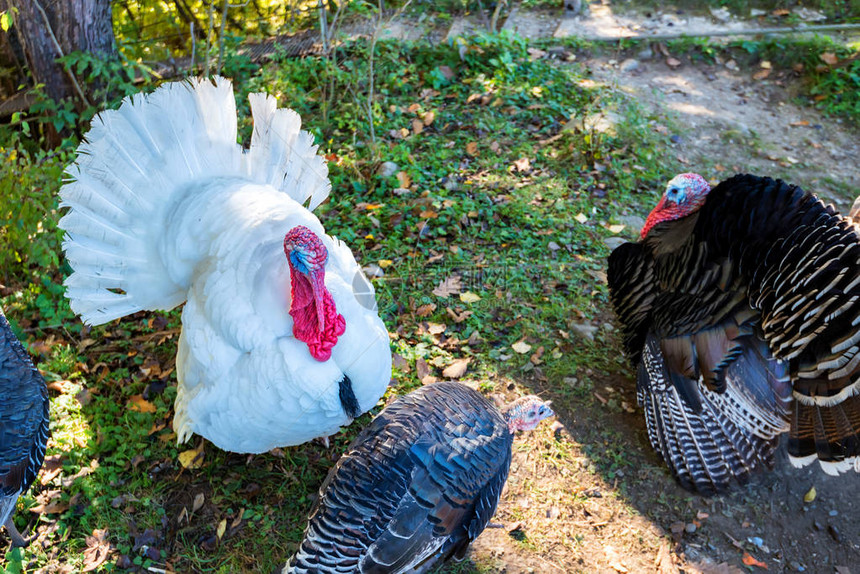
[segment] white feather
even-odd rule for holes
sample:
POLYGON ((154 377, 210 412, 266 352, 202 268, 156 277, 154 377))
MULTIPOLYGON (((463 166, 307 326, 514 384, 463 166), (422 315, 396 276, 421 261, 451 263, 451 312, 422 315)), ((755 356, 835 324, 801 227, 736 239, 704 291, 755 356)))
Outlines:
POLYGON ((326 163, 316 152, 312 136, 300 130, 301 120, 293 110, 277 109, 274 98, 260 94, 250 96, 255 125, 251 148, 246 154, 237 143, 236 108, 230 83, 222 78, 166 84, 149 95, 129 97, 118 110, 100 113, 67 172, 72 179, 61 191, 62 206, 70 208, 59 224, 67 233, 63 248, 74 271, 65 283, 72 307, 88 324, 100 324, 140 310, 170 309, 185 301, 177 360, 178 388, 174 424, 180 442, 197 432, 224 449, 239 452, 260 452, 329 435, 351 421, 339 399, 339 382, 347 374, 362 411, 372 408, 386 390, 391 370, 388 334, 373 305, 365 304, 374 294, 348 247, 327 235, 321 223, 302 203, 317 207, 330 191, 326 163), (292 333, 289 268, 283 250, 283 235, 298 224, 312 229, 329 249, 325 283, 347 325, 328 361, 318 362, 292 333), (358 281, 364 296, 360 301, 352 288, 358 281))

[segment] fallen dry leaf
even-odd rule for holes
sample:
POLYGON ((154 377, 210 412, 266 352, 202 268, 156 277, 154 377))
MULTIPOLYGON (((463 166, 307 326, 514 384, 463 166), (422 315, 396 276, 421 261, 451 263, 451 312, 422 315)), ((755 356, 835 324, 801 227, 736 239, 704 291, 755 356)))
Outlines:
POLYGON ((417 135, 423 132, 425 125, 422 120, 416 118, 412 120, 411 124, 413 132, 417 135))
POLYGON ((812 486, 809 490, 804 496, 803 498, 804 502, 810 503, 811 502, 815 500, 816 496, 816 490, 814 486, 812 486))
POLYGON ((666 61, 667 65, 668 65, 673 68, 677 67, 681 65, 681 61, 680 61, 675 58, 671 57, 668 57, 666 61))
POLYGON ((93 530, 92 536, 87 536, 85 540, 88 548, 83 552, 84 560, 84 567, 80 572, 86 572, 93 571, 106 561, 110 551, 110 545, 107 539, 108 530, 93 530))
POLYGON ((474 303, 480 301, 481 297, 471 291, 467 291, 459 295, 460 300, 465 303, 474 303))
POLYGON ((447 329, 446 325, 437 323, 431 322, 427 324, 427 330, 430 334, 437 335, 443 333, 447 329))
POLYGON ((191 470, 202 468, 204 457, 204 448, 202 442, 199 447, 182 452, 178 456, 179 461, 183 468, 191 470))
POLYGON ((512 164, 513 170, 522 173, 527 173, 531 171, 531 166, 530 161, 528 157, 521 157, 512 164))
POLYGON ((516 353, 520 354, 524 354, 529 352, 533 348, 529 344, 524 341, 515 342, 511 347, 516 353))
POLYGON ((131 396, 128 404, 128 408, 133 411, 143 412, 148 413, 153 413, 157 410, 155 406, 151 403, 143 398, 142 394, 140 394, 131 396))
POLYGON ((430 368, 426 360, 422 358, 418 358, 416 361, 416 375, 419 380, 422 380, 430 374, 430 368))
POLYGON ((465 150, 468 155, 472 156, 476 156, 477 154, 478 145, 477 142, 470 142, 466 144, 466 146, 465 150))
POLYGON ((753 79, 758 81, 766 79, 770 75, 771 71, 770 69, 763 69, 758 72, 754 73, 752 76, 753 79))
POLYGON ((451 318, 457 323, 461 323, 467 319, 467 318, 473 314, 473 312, 468 310, 461 312, 463 313, 458 313, 453 309, 449 307, 446 307, 446 311, 451 318))
POLYGON ((436 288, 433 289, 432 293, 437 296, 442 298, 446 298, 450 296, 459 294, 462 286, 460 276, 457 275, 453 275, 441 281, 436 288))
POLYGON ((839 60, 837 56, 833 53, 829 52, 824 53, 820 54, 819 58, 828 65, 833 66, 837 64, 839 60))
POLYGON ((204 493, 198 493, 195 497, 193 501, 192 509, 192 513, 198 511, 203 506, 205 499, 204 493))
POLYGON ((219 539, 223 538, 224 533, 225 535, 227 525, 227 521, 226 519, 222 519, 218 525, 216 532, 217 538, 219 539))
POLYGON ((748 566, 754 566, 759 567, 764 569, 768 569, 767 564, 758 560, 750 554, 748 552, 744 552, 742 560, 743 563, 748 566))
POLYGON ((452 379, 456 379, 461 377, 466 373, 468 365, 472 359, 466 358, 456 360, 443 370, 442 375, 447 378, 452 379))
POLYGON ((416 313, 418 317, 426 317, 432 314, 436 310, 437 306, 433 303, 428 303, 430 304, 425 304, 420 306, 416 309, 416 313))
POLYGON ((422 120, 424 126, 428 126, 432 124, 435 119, 435 113, 432 111, 428 111, 423 115, 422 120))
POLYGON ((412 182, 411 177, 407 172, 403 171, 399 171, 396 175, 401 188, 409 188, 412 182))
POLYGON ((400 355, 394 352, 393 357, 393 367, 397 370, 406 373, 410 372, 409 365, 406 359, 400 355))
POLYGON ((810 122, 806 120, 802 120, 790 123, 790 126, 795 127, 802 127, 809 126, 810 122))

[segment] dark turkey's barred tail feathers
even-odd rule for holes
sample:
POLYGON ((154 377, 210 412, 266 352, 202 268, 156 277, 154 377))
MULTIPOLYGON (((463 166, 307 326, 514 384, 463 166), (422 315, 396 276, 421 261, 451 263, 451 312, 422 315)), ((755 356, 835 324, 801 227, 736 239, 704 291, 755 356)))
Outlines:
POLYGON ((651 444, 658 451, 682 486, 706 494, 724 491, 734 480, 742 484, 748 481, 751 472, 763 466, 772 466, 777 434, 786 430, 784 396, 774 400, 774 392, 787 393, 786 379, 778 372, 770 377, 756 375, 755 364, 758 359, 752 349, 746 350, 726 371, 726 390, 723 394, 710 391, 703 385, 699 385, 699 409, 684 399, 667 369, 658 339, 650 336, 644 348, 638 376, 637 397, 645 412, 647 430, 651 444), (776 401, 780 406, 781 418, 773 416, 769 410, 776 401), (766 391, 776 382, 779 390, 766 391))
POLYGON ((860 473, 860 396, 855 395, 847 398, 837 404, 826 406, 804 403, 802 398, 793 402, 791 430, 789 434, 788 451, 791 463, 797 467, 805 466, 817 459, 826 474, 835 475, 852 470, 860 473))

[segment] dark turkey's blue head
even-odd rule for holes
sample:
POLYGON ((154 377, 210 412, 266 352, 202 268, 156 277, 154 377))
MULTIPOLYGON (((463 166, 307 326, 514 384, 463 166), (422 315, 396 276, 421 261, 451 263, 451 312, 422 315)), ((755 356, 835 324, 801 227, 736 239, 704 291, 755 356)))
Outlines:
POLYGON ((694 173, 685 173, 676 176, 670 180, 663 195, 658 203, 649 215, 639 237, 644 238, 653 227, 659 223, 679 219, 691 214, 697 210, 703 205, 711 187, 702 176, 694 173))
POLYGON ((510 432, 514 433, 518 430, 528 431, 535 429, 541 421, 554 415, 550 401, 545 401, 534 395, 529 395, 517 399, 502 409, 502 413, 508 425, 510 432))

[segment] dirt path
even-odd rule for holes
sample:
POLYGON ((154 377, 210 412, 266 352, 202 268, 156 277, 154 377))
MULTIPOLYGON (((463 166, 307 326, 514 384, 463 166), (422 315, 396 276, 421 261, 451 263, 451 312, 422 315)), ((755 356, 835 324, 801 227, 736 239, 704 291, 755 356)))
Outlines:
MULTIPOLYGON (((488 529, 475 543, 471 555, 482 572, 659 572, 739 573, 748 571, 837 573, 860 572, 860 516, 856 492, 860 479, 855 474, 830 478, 815 465, 795 470, 783 455, 775 470, 728 495, 705 498, 679 489, 648 445, 639 410, 609 409, 598 399, 588 405, 573 412, 560 412, 558 427, 537 432, 519 441, 510 480, 495 518, 506 528, 488 529), (613 471, 600 470, 592 461, 596 458, 618 459, 613 471)), ((718 180, 740 171, 780 177, 815 192, 845 211, 856 194, 860 171, 860 134, 839 120, 825 117, 814 109, 794 104, 798 81, 788 73, 775 72, 766 78, 752 78, 764 68, 740 69, 734 62, 694 63, 680 58, 680 65, 668 66, 665 54, 639 48, 640 52, 577 60, 592 71, 593 79, 629 94, 664 123, 654 125, 657 130, 680 125, 676 133, 667 132, 667 152, 707 178, 718 180)), ((625 406, 635 405, 631 380, 608 380, 594 388, 603 398, 625 406)), ((540 15, 520 18, 522 33, 545 38, 555 23, 540 15)))

